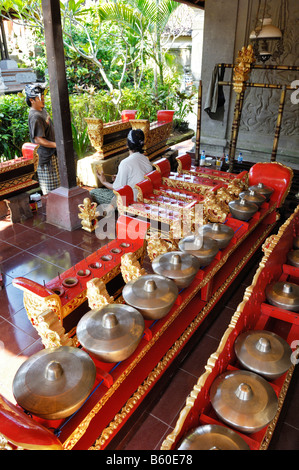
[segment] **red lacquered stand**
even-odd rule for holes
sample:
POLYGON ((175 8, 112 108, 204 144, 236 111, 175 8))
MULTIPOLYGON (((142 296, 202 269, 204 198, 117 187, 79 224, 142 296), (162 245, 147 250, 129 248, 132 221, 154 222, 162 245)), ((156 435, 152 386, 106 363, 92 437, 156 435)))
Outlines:
POLYGON ((161 449, 166 450, 175 449, 187 433, 196 427, 206 424, 217 424, 224 425, 213 410, 209 397, 209 390, 216 377, 227 370, 242 369, 236 358, 234 351, 234 343, 239 334, 245 331, 255 329, 272 331, 286 340, 293 350, 294 358, 293 364, 286 373, 274 380, 269 381, 278 398, 278 407, 276 415, 269 425, 258 432, 250 434, 239 433, 247 443, 252 450, 263 450, 268 448, 288 390, 297 360, 295 358, 295 350, 298 346, 299 328, 299 314, 275 307, 267 303, 265 295, 266 286, 272 282, 285 281, 299 284, 299 269, 287 264, 287 254, 292 248, 294 238, 299 232, 299 205, 294 213, 281 227, 277 235, 270 236, 263 245, 264 256, 253 279, 252 285, 247 288, 243 298, 232 318, 219 344, 218 350, 210 356, 205 367, 206 371, 198 380, 197 384, 186 399, 186 403, 180 414, 173 432, 167 436, 162 445, 161 449))
POLYGON ((235 236, 227 247, 219 253, 209 266, 200 270, 191 285, 180 292, 175 304, 167 316, 160 320, 155 322, 146 321, 146 327, 144 336, 136 350, 130 358, 118 364, 107 364, 96 362, 98 373, 98 380, 92 393, 87 401, 76 414, 64 422, 59 429, 59 437, 65 449, 86 449, 91 447, 97 449, 104 449, 138 407, 166 370, 239 273, 272 230, 276 222, 276 203, 264 203, 263 208, 248 222, 242 222, 229 217, 227 223, 235 230, 235 236))
MULTIPOLYGON (((200 269, 190 286, 180 292, 174 305, 166 317, 154 322, 146 321, 144 335, 134 353, 126 360, 116 364, 110 364, 96 361, 97 375, 94 387, 89 397, 78 411, 68 418, 58 423, 49 421, 40 423, 49 428, 55 428, 55 433, 66 450, 77 449, 105 449, 141 404, 144 399, 167 370, 234 280, 272 231, 279 217, 277 209, 288 193, 292 177, 290 170, 284 180, 281 176, 281 171, 286 172, 285 167, 273 164, 263 170, 269 173, 273 171, 272 185, 275 189, 270 201, 263 204, 258 212, 249 220, 244 222, 228 216, 225 222, 234 229, 234 237, 226 248, 219 251, 215 258, 207 267, 200 269)), ((61 296, 52 293, 56 286, 64 280, 78 275, 79 268, 83 270, 91 269, 90 275, 103 278, 109 293, 114 289, 111 285, 120 273, 120 261, 121 253, 134 251, 142 261, 145 247, 145 235, 149 226, 148 222, 123 215, 117 221, 117 239, 99 250, 70 270, 43 286, 31 284, 22 278, 14 279, 14 285, 23 289, 32 299, 32 293, 43 300, 55 295, 57 315, 65 328, 69 317, 77 311, 82 316, 88 310, 86 295, 86 278, 79 279, 75 286, 65 289, 61 296), (101 263, 99 271, 91 271, 96 263, 101 263), (106 258, 113 253, 112 260, 106 258)), ((254 173, 249 175, 249 180, 254 177, 254 173)), ((69 324, 67 332, 72 330, 69 324)))

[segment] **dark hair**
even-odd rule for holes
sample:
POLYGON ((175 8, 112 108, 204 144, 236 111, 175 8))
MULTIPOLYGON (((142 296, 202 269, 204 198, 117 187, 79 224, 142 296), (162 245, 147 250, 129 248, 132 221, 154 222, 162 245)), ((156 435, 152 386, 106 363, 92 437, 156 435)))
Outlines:
POLYGON ((32 104, 29 97, 26 97, 26 102, 28 106, 28 107, 32 107, 32 104))
POLYGON ((130 131, 127 137, 127 145, 130 150, 138 152, 142 152, 143 147, 145 138, 144 133, 141 129, 138 129, 134 130, 130 130, 130 131))

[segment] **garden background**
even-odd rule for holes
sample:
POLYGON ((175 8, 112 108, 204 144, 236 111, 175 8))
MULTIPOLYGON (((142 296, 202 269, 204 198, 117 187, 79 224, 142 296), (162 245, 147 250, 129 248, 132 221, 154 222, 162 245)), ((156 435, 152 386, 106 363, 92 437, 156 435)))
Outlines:
MULTIPOLYGON (((119 120, 123 109, 133 109, 137 111, 136 118, 155 121, 159 109, 175 109, 174 132, 185 132, 188 127, 187 117, 193 111, 196 98, 195 87, 183 85, 184 70, 175 55, 171 53, 171 46, 175 40, 185 29, 190 13, 189 8, 171 0, 135 0, 95 1, 72 0, 61 2, 61 9, 65 55, 65 63, 72 123, 74 150, 77 158, 83 158, 91 149, 85 119, 92 116, 100 118, 105 122, 119 120)), ((27 50, 22 52, 22 63, 18 66, 31 67, 36 72, 38 81, 47 82, 47 63, 42 16, 41 2, 31 0, 25 4, 18 0, 0 0, 2 17, 23 25, 30 31, 31 44, 27 50)), ((0 161, 20 157, 22 144, 29 141, 28 124, 28 109, 24 93, 0 95, 0 161)), ((46 108, 51 113, 51 100, 49 92, 46 96, 46 108)))

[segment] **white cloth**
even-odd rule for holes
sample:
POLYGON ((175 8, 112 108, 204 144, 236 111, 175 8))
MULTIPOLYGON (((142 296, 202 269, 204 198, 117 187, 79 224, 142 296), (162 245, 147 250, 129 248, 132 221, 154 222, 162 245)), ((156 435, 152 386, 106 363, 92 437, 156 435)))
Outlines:
POLYGON ((134 185, 144 180, 144 175, 152 171, 153 168, 150 162, 146 156, 138 152, 134 152, 126 158, 120 162, 116 178, 113 184, 113 189, 117 190, 123 186, 128 185, 133 189, 134 197, 135 202, 137 197, 138 192, 134 185))

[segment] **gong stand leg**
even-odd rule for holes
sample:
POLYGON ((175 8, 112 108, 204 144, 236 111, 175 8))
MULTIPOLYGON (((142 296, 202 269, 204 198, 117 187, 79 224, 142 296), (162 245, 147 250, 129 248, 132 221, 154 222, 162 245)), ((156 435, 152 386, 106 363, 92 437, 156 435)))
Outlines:
POLYGON ((246 91, 242 91, 242 92, 237 94, 237 96, 235 106, 234 118, 232 126, 232 130, 230 146, 229 151, 229 171, 232 172, 234 163, 236 147, 239 129, 241 115, 244 99, 244 92, 246 91))
POLYGON ((200 156, 199 158, 200 150, 200 146, 201 126, 201 118, 202 98, 202 82, 200 79, 199 83, 198 94, 198 100, 197 121, 196 139, 195 154, 195 166, 199 166, 199 162, 200 156))
POLYGON ((283 86, 281 94, 279 108, 276 127, 274 139, 272 152, 271 157, 271 162, 277 161, 276 160, 277 153, 278 147, 278 143, 280 134, 282 119, 285 101, 286 93, 286 86, 283 86))

